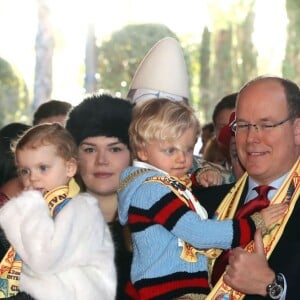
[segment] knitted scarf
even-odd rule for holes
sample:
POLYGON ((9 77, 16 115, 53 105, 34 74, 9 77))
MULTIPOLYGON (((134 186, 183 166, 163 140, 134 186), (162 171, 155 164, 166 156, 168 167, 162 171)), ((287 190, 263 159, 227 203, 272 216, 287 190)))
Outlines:
MULTIPOLYGON (((267 259, 269 258, 276 246, 292 213, 300 193, 300 161, 298 159, 291 170, 289 174, 282 185, 278 190, 271 202, 273 204, 288 202, 289 206, 288 212, 279 220, 270 227, 269 227, 267 232, 263 236, 264 247, 267 259)), ((222 220, 228 218, 233 218, 237 209, 238 204, 247 179, 248 175, 245 173, 227 195, 222 202, 216 212, 217 219, 222 220)), ((207 297, 206 300, 223 300, 227 299, 234 300, 239 300, 244 298, 244 294, 233 289, 224 283, 222 276, 207 297)), ((254 247, 254 243, 252 240, 245 248, 246 251, 253 252, 254 247)))
MULTIPOLYGON (((0 263, 0 299, 11 297, 19 293, 19 284, 22 267, 22 261, 12 246, 11 246, 5 255, 0 263)), ((49 208, 50 216, 54 219, 58 213, 73 197, 79 193, 79 187, 73 178, 69 182, 68 186, 62 186, 54 189, 48 192, 43 196, 49 208)))

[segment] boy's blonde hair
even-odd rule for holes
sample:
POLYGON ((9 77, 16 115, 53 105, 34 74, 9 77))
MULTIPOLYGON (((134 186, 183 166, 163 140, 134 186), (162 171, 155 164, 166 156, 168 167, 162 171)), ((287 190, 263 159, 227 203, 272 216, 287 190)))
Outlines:
POLYGON ((27 148, 36 149, 41 146, 49 145, 53 145, 56 147, 58 155, 67 161, 73 158, 77 160, 77 146, 73 138, 69 132, 61 125, 57 123, 48 123, 44 124, 38 125, 32 127, 28 130, 17 140, 12 144, 12 150, 15 154, 18 150, 22 150, 27 148))
POLYGON ((130 144, 134 155, 136 158, 136 151, 155 140, 168 141, 173 141, 179 138, 187 129, 194 128, 196 137, 200 136, 201 129, 199 121, 192 108, 182 101, 173 101, 169 99, 161 98, 159 99, 154 99, 145 101, 138 104, 134 107, 132 119, 129 129, 130 144))

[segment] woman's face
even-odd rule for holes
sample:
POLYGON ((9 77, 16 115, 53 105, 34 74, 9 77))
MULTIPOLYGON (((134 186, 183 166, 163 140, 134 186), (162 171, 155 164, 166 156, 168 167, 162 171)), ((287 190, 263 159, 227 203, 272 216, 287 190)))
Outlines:
POLYGON ((131 164, 131 155, 127 145, 120 142, 118 138, 114 137, 99 136, 95 137, 89 137, 83 140, 79 146, 79 171, 82 179, 88 191, 89 191, 98 196, 108 196, 116 193, 119 183, 120 174, 123 169, 131 164))

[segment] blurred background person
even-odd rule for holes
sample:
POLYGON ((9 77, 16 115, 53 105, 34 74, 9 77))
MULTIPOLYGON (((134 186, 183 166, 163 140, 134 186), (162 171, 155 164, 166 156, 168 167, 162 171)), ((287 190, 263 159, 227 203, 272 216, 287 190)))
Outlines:
POLYGON ((49 101, 42 103, 37 109, 34 113, 33 118, 33 125, 35 125, 45 123, 52 123, 56 122, 59 123, 64 126, 65 125, 65 121, 68 113, 72 107, 73 106, 69 103, 65 101, 55 100, 49 100, 49 101))
POLYGON ((210 123, 205 123, 207 124, 203 125, 201 132, 201 140, 202 144, 201 148, 199 152, 200 155, 203 155, 204 151, 205 148, 209 140, 213 137, 215 132, 214 131, 214 125, 211 121, 210 123))
POLYGON ((219 100, 219 101, 215 106, 215 107, 213 111, 212 118, 215 130, 215 135, 218 136, 220 131, 224 126, 228 124, 229 119, 232 112, 235 111, 235 107, 237 95, 236 91, 235 93, 230 94, 225 96, 219 100))
POLYGON ((0 200, 1 204, 17 193, 22 190, 22 185, 18 178, 16 166, 13 152, 11 150, 11 146, 12 142, 25 132, 30 126, 26 124, 17 122, 13 122, 6 125, 0 129, 0 200))
POLYGON ((203 155, 203 159, 206 161, 216 164, 220 166, 224 166, 227 160, 227 158, 223 151, 221 150, 218 142, 216 137, 215 136, 208 140, 208 141, 205 147, 203 155))
MULTIPOLYGON (((0 180, 1 184, 0 189, 0 208, 12 197, 20 193, 23 189, 23 185, 17 174, 17 170, 15 162, 14 155, 11 149, 11 144, 28 129, 31 127, 23 123, 13 122, 3 126, 0 130, 0 180)), ((2 227, 0 227, 0 261, 2 261, 7 252, 11 246, 9 242, 6 237, 2 227)), ((31 296, 23 292, 19 292, 18 294, 10 298, 14 300, 34 300, 31 296)))
MULTIPOLYGON (((215 137, 218 137, 222 128, 228 124, 230 117, 231 113, 235 111, 235 107, 237 95, 237 92, 227 95, 220 99, 220 100, 215 106, 212 116, 212 118, 215 130, 215 137)), ((221 151, 226 156, 226 160, 222 165, 226 170, 230 170, 230 158, 227 151, 226 150, 221 143, 220 144, 217 138, 216 140, 218 145, 221 151)))
POLYGON ((230 154, 227 147, 226 147, 219 141, 218 137, 222 128, 228 124, 230 119, 231 114, 235 111, 235 106, 237 95, 237 93, 233 93, 223 97, 216 105, 214 109, 212 117, 215 130, 215 136, 209 140, 204 150, 203 157, 204 160, 217 166, 220 170, 224 179, 223 183, 230 183, 236 181, 232 175, 232 170, 230 154))
POLYGON ((228 124, 225 125, 219 132, 218 141, 222 146, 224 150, 228 152, 227 157, 229 156, 230 158, 231 172, 231 182, 237 181, 240 177, 244 174, 245 170, 240 161, 238 157, 237 152, 235 138, 234 132, 233 132, 231 127, 235 120, 235 112, 232 112, 228 124))

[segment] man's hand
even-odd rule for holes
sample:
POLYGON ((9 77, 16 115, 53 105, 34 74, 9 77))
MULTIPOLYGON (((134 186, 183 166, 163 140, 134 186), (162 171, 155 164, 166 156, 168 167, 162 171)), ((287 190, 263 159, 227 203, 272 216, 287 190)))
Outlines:
POLYGON ((267 260, 265 255, 263 242, 260 228, 255 232, 254 243, 254 252, 250 253, 239 247, 231 250, 229 258, 229 264, 226 268, 226 270, 223 278, 225 283, 232 287, 232 288, 241 292, 245 294, 255 294, 263 296, 266 296, 266 289, 267 285, 271 283, 275 278, 275 274, 273 270, 269 268, 267 260))

